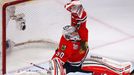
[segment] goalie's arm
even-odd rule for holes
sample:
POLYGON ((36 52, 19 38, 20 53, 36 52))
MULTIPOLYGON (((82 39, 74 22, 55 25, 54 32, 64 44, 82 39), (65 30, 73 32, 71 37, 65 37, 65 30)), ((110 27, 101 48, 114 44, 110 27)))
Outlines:
MULTIPOLYGON (((87 17, 87 15, 81 3, 79 2, 81 1, 73 1, 69 3, 68 2, 65 6, 65 9, 69 11, 72 15, 71 17, 72 19, 72 24, 71 22, 72 25, 77 27, 77 28, 81 27, 79 26, 83 24, 81 23, 83 23, 86 21, 87 17)), ((84 24, 84 25, 85 25, 86 24, 84 24)))

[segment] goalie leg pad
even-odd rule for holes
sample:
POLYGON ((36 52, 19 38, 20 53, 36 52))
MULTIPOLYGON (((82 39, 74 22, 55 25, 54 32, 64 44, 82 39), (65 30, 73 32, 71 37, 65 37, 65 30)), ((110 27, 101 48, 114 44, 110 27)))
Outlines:
POLYGON ((50 68, 52 72, 51 71, 52 75, 66 75, 64 70, 63 67, 61 60, 57 58, 55 58, 51 60, 51 68, 50 68))
POLYGON ((116 61, 108 58, 96 56, 92 56, 91 58, 90 56, 90 59, 85 61, 83 65, 83 69, 85 70, 89 70, 95 72, 96 73, 98 73, 94 75, 98 75, 99 72, 100 74, 104 73, 108 73, 106 74, 110 75, 108 74, 113 75, 121 75, 119 74, 126 75, 130 75, 130 73, 132 69, 132 63, 130 62, 122 62, 124 63, 118 62, 116 61))

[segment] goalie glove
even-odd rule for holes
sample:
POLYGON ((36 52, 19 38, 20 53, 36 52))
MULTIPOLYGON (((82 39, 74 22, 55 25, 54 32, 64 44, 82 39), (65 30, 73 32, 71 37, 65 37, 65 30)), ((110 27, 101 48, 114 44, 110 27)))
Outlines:
POLYGON ((82 3, 81 5, 80 1, 73 1, 69 3, 68 2, 65 6, 64 5, 65 9, 74 14, 77 14, 79 18, 80 17, 81 18, 83 10, 82 3))

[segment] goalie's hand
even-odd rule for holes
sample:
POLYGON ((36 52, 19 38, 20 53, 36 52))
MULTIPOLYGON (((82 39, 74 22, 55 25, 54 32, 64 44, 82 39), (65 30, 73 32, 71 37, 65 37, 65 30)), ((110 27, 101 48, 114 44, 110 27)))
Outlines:
POLYGON ((67 10, 72 13, 78 13, 80 8, 82 7, 82 3, 81 5, 80 1, 73 1, 69 3, 68 3, 64 6, 66 10, 67 10))

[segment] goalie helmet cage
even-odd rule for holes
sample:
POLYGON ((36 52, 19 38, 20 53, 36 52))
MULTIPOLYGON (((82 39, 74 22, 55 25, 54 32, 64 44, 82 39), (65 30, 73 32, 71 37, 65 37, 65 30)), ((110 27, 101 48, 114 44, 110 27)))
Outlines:
MULTIPOLYGON (((7 17, 6 10, 8 6, 10 6, 23 3, 33 1, 35 0, 17 0, 15 1, 9 2, 4 4, 2 8, 2 75, 3 75, 7 73, 6 69, 7 71, 6 66, 7 68, 6 63, 6 54, 7 56, 6 49, 6 42, 7 38, 6 40, 7 36, 7 32, 6 34, 7 31, 6 27, 7 29, 6 15, 7 17)), ((37 40, 35 41, 29 41, 17 44, 18 45, 22 45, 26 43, 36 43, 34 42, 38 43, 42 42, 40 43, 45 42, 47 41, 37 40)), ((74 0, 70 0, 72 1, 74 0)), ((50 41, 50 43, 51 43, 51 42, 50 41)), ((54 44, 55 44, 55 43, 54 42, 54 44)))

